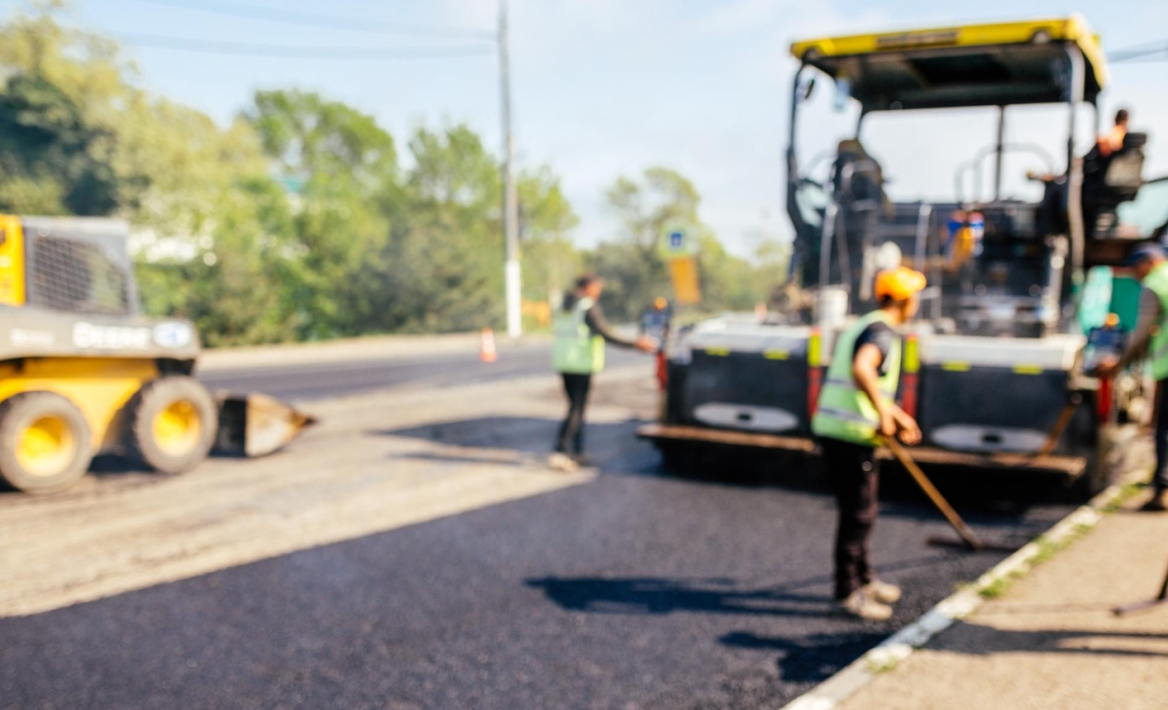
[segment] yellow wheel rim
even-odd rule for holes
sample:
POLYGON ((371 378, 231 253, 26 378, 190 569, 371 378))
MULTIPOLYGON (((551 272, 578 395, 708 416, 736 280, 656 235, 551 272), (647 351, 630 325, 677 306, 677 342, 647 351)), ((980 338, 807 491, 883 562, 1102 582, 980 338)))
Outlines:
POLYGON ((183 399, 172 403, 155 416, 152 427, 155 443, 166 454, 172 456, 183 456, 195 449, 201 439, 202 423, 197 410, 193 404, 183 399))
POLYGON ((78 443, 68 422, 61 417, 50 415, 35 420, 19 434, 16 451, 16 458, 22 469, 32 476, 39 477, 51 477, 59 474, 71 464, 76 454, 78 443))

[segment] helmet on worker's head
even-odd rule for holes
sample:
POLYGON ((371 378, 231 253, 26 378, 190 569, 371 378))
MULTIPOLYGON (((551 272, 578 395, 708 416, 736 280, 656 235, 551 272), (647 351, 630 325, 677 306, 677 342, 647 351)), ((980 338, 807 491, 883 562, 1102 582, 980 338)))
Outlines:
POLYGON ((926 282, 925 275, 915 270, 903 266, 895 269, 885 270, 877 274, 875 281, 875 295, 878 301, 890 300, 897 302, 907 300, 925 288, 926 282))
POLYGON ((654 307, 658 310, 665 310, 668 305, 668 302, 666 298, 660 296, 655 299, 654 303, 654 307))

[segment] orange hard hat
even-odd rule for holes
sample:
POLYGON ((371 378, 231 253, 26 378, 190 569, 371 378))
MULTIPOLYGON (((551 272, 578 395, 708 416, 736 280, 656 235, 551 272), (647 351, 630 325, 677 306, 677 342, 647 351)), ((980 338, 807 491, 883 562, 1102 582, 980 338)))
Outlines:
POLYGON ((926 284, 926 275, 904 266, 894 269, 882 271, 877 274, 875 281, 875 294, 878 301, 888 298, 894 301, 903 301, 924 289, 926 284))

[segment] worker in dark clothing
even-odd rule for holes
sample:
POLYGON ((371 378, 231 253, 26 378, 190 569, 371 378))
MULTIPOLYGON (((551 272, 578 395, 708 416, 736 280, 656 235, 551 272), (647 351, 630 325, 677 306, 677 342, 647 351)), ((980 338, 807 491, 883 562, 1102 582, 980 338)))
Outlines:
POLYGON ((823 459, 835 493, 839 515, 835 552, 835 598, 842 613, 868 620, 886 620, 892 616, 891 605, 900 600, 901 590, 894 585, 876 580, 869 562, 869 541, 878 510, 879 467, 875 451, 885 437, 897 436, 907 444, 919 443, 921 436, 918 424, 894 402, 899 379, 901 360, 901 340, 895 329, 912 319, 919 306, 919 294, 926 282, 923 274, 903 267, 876 275, 875 294, 880 306, 844 331, 837 341, 811 427, 821 444, 823 459))
POLYGON ((1155 512, 1168 510, 1168 381, 1168 282, 1168 254, 1159 245, 1147 244, 1135 249, 1126 263, 1143 286, 1139 301, 1137 322, 1128 339, 1122 357, 1102 362, 1094 374, 1107 378, 1113 377, 1126 366, 1150 357, 1156 388, 1154 412, 1154 428, 1156 463, 1152 484, 1153 495, 1140 510, 1155 512))
POLYGON ((575 291, 566 297, 554 320, 553 368, 562 375, 569 404, 568 413, 559 430, 554 452, 549 459, 549 466, 558 470, 575 471, 581 463, 587 463, 583 455, 583 429, 585 412, 592 376, 605 368, 605 342, 622 347, 635 348, 648 353, 655 353, 659 344, 652 338, 644 336, 628 340, 615 333, 605 319, 598 301, 605 282, 593 275, 583 275, 577 281, 575 291))
POLYGON ((661 341, 665 340, 669 331, 672 317, 672 310, 668 301, 665 297, 657 297, 652 304, 643 311, 640 318, 640 331, 642 335, 646 335, 661 341))
POLYGON ((1129 121, 1129 112, 1125 109, 1119 109, 1115 115, 1113 128, 1107 133, 1098 137, 1096 144, 1099 155, 1105 158, 1122 150, 1127 133, 1127 129, 1129 121))

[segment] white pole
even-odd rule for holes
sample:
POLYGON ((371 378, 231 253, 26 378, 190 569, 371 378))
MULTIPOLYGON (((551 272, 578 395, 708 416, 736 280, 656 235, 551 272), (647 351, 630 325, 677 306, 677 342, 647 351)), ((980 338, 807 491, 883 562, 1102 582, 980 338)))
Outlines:
POLYGON ((522 333, 521 304, 521 290, 518 229, 518 198, 513 169, 514 157, 514 144, 511 127, 507 9, 507 0, 499 0, 499 52, 501 85, 502 125, 504 137, 504 165, 503 169, 504 197, 505 275, 505 299, 507 315, 507 332, 510 337, 519 337, 522 333))

